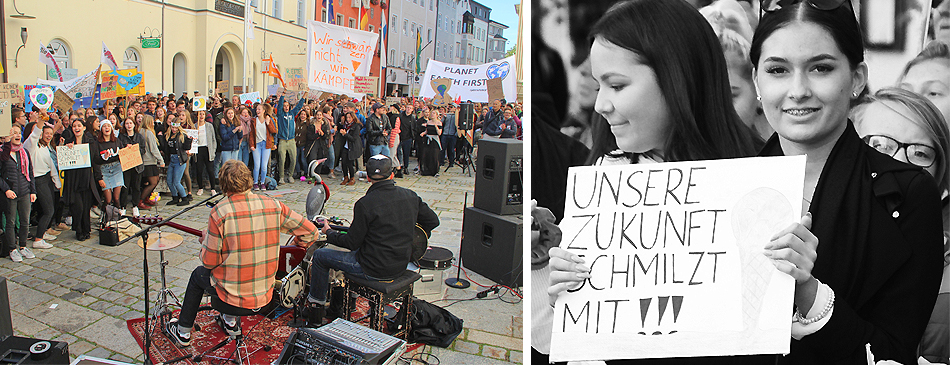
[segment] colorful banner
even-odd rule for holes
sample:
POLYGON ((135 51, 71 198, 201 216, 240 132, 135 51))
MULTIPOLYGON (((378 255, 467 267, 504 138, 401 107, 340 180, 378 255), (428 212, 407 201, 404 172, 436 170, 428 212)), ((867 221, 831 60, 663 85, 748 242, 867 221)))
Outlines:
POLYGON ((38 79, 37 84, 42 85, 50 86, 58 90, 62 90, 68 96, 73 99, 78 99, 93 96, 96 90, 97 80, 101 66, 100 66, 84 75, 70 79, 64 82, 60 82, 38 79))
POLYGON ((763 251, 773 235, 800 220, 805 168, 805 156, 788 156, 613 166, 572 167, 568 172, 561 248, 583 257, 591 275, 576 288, 560 293, 554 307, 550 357, 554 361, 661 358, 789 353, 795 279, 777 269, 763 251))
POLYGON ((91 167, 91 162, 88 144, 73 145, 73 148, 63 145, 57 146, 57 160, 59 169, 64 170, 91 167))
POLYGON ((431 60, 428 63, 422 84, 420 96, 427 98, 437 98, 451 100, 459 98, 463 101, 468 100, 475 102, 489 102, 488 79, 501 79, 505 99, 509 102, 517 101, 517 84, 515 68, 515 57, 513 56, 494 62, 475 66, 452 64, 431 60), (443 78, 452 79, 451 84, 432 85, 431 81, 443 78))
POLYGON ((344 94, 360 98, 364 95, 354 90, 354 77, 359 76, 368 76, 371 68, 372 58, 375 53, 378 38, 378 34, 315 21, 309 21, 307 26, 308 30, 307 37, 308 44, 307 61, 307 82, 309 88, 336 94, 344 94))
POLYGON ((144 73, 134 69, 117 70, 111 72, 108 74, 116 76, 118 85, 116 89, 116 96, 141 95, 145 95, 144 73))

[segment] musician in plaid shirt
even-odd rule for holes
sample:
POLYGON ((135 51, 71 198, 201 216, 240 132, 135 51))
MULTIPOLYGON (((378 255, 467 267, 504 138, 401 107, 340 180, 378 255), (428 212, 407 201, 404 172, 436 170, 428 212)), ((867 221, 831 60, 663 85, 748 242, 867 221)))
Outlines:
MULTIPOLYGON (((249 309, 260 309, 271 301, 277 267, 281 232, 296 236, 295 244, 306 248, 320 236, 314 224, 279 201, 250 191, 252 184, 251 173, 244 164, 236 160, 229 160, 220 169, 219 178, 222 190, 228 196, 212 209, 208 226, 203 238, 204 245, 198 254, 203 264, 194 270, 185 293, 182 308, 178 319, 172 319, 165 328, 166 334, 181 347, 190 345, 190 333, 194 323, 203 293, 217 296, 228 305, 249 309)), ((227 333, 239 333, 237 317, 222 315, 217 319, 227 333)))

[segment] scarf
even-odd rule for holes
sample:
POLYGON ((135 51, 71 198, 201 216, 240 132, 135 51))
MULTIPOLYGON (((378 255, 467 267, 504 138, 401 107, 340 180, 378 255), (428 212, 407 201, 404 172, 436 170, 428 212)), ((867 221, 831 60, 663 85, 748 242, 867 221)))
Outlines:
POLYGON ((28 170, 29 161, 26 149, 24 148, 22 143, 18 145, 14 145, 11 143, 11 152, 17 153, 19 157, 20 165, 22 174, 26 177, 27 181, 31 181, 31 175, 28 170))
POLYGON ((238 119, 240 120, 242 128, 243 134, 243 140, 247 140, 247 139, 251 133, 250 132, 250 124, 252 120, 251 116, 245 117, 239 114, 238 119))

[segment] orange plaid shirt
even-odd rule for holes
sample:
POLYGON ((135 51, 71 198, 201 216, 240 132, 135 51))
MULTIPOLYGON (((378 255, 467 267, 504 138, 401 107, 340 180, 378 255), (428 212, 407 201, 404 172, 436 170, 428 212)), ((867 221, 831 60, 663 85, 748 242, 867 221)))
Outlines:
POLYGON ((204 266, 211 270, 213 283, 219 296, 224 302, 242 308, 255 309, 265 306, 272 298, 277 268, 281 233, 299 236, 302 246, 308 246, 319 237, 319 231, 314 224, 282 203, 270 197, 247 192, 232 195, 219 202, 213 209, 209 218, 207 233, 199 257, 204 266))

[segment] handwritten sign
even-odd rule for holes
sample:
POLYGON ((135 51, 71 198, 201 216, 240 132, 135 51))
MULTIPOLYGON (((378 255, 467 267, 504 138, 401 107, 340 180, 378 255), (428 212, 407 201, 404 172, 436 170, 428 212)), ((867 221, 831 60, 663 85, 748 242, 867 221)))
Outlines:
POLYGON ((221 80, 223 81, 218 81, 216 84, 216 93, 227 93, 230 87, 230 83, 229 80, 221 80))
POLYGON ((111 71, 102 71, 100 75, 101 80, 100 87, 100 98, 104 100, 111 99, 118 97, 118 77, 115 75, 110 75, 111 71))
POLYGON ((804 156, 794 156, 671 163, 574 167, 569 170, 564 219, 560 225, 564 238, 559 246, 583 258, 592 275, 577 288, 562 293, 555 302, 551 360, 555 361, 592 360, 788 353, 794 285, 792 277, 778 271, 762 251, 772 235, 800 219, 805 162, 804 156))
POLYGON ((83 168, 91 167, 91 162, 88 144, 76 144, 72 148, 63 145, 57 146, 57 160, 59 169, 63 170, 83 168))
POLYGON ((431 98, 449 92, 449 88, 440 91, 434 88, 439 85, 434 85, 429 81, 443 78, 452 79, 450 90, 453 97, 459 97, 463 100, 471 100, 475 102, 488 102, 488 79, 502 79, 503 98, 510 102, 517 101, 517 76, 515 70, 515 56, 504 59, 481 65, 467 65, 453 64, 430 60, 426 68, 424 76, 427 81, 421 82, 420 97, 431 98))
POLYGON ((358 93, 365 94, 375 94, 378 90, 378 81, 379 77, 375 76, 356 76, 354 80, 354 91, 358 93))
POLYGON ((103 98, 109 98, 113 95, 110 91, 115 90, 115 97, 134 95, 145 95, 144 73, 134 68, 132 69, 109 71, 102 71, 100 77, 102 79, 103 89, 100 91, 103 98), (105 89, 107 81, 112 89, 105 89))
POLYGON ((12 104, 13 103, 20 103, 24 101, 24 97, 23 88, 19 84, 15 83, 0 83, 0 101, 7 101, 12 104))
POLYGON ((207 105, 207 101, 206 97, 200 96, 192 98, 192 110, 195 111, 207 110, 206 105, 207 105))
POLYGON ((387 106, 391 105, 395 105, 400 103, 401 98, 397 97, 386 97, 386 104, 387 106))
POLYGON ((252 105, 253 103, 257 103, 262 102, 262 100, 259 92, 255 91, 255 92, 240 94, 239 98, 241 103, 247 105, 252 105))
POLYGON ((8 101, 4 100, 0 102, 0 136, 4 136, 9 135, 9 132, 12 126, 13 119, 12 118, 12 104, 8 101))
POLYGON ((285 86, 288 90, 295 91, 304 91, 308 90, 308 87, 303 68, 288 68, 285 70, 284 79, 287 81, 285 86))
POLYGON ((61 90, 57 90, 54 94, 53 104, 58 110, 63 111, 71 110, 74 104, 74 100, 69 97, 66 93, 61 90))
POLYGON ((487 79, 487 91, 489 100, 504 99, 504 93, 502 79, 495 78, 497 79, 487 79))
MULTIPOLYGON (((187 137, 192 139, 191 148, 189 151, 192 154, 197 154, 199 145, 199 136, 200 132, 196 129, 188 129, 182 128, 182 130, 186 135, 187 137)), ((203 127, 201 131, 204 131, 203 127)))
POLYGON ((137 166, 142 165, 142 156, 139 148, 139 144, 133 144, 119 150, 119 157, 123 172, 126 171, 137 166))
POLYGON ((362 93, 355 91, 354 78, 358 76, 368 76, 378 41, 379 34, 311 20, 307 24, 307 82, 309 88, 336 94, 345 94, 361 98, 362 93))

